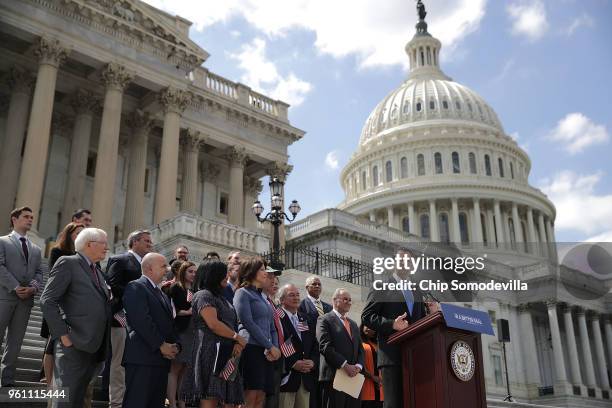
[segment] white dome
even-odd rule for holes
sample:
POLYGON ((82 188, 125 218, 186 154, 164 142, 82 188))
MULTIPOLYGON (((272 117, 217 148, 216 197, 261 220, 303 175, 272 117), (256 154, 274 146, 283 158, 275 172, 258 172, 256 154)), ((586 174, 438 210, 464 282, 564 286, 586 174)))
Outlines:
POLYGON ((490 126, 503 133, 503 128, 495 112, 479 95, 470 89, 444 76, 438 71, 437 75, 421 75, 409 78, 400 87, 393 91, 377 105, 369 116, 363 128, 360 139, 361 146, 378 137, 383 137, 391 129, 400 127, 405 128, 415 125, 422 125, 429 121, 452 121, 456 126, 458 121, 474 122, 490 126))

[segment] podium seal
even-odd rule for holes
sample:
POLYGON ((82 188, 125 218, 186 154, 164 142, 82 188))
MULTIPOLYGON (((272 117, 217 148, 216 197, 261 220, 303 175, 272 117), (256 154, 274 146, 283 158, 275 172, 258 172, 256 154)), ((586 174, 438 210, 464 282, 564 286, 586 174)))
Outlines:
POLYGON ((469 344, 464 341, 460 340, 454 343, 451 349, 450 356, 450 360, 453 371, 456 377, 460 380, 466 382, 472 379, 475 372, 475 357, 472 349, 469 344))

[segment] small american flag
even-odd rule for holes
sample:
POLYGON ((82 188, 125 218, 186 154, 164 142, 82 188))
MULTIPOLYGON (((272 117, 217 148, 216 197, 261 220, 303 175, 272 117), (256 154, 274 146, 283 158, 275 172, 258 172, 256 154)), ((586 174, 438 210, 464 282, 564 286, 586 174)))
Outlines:
POLYGON ((284 318, 285 314, 284 309, 283 311, 282 307, 276 307, 274 312, 275 318, 281 319, 284 318))
POLYGON ((296 353, 296 351, 292 343, 293 342, 285 341, 280 347, 282 353, 285 358, 286 358, 296 353))
POLYGON ((191 303, 193 298, 193 292, 192 294, 191 290, 187 290, 187 295, 186 300, 191 303))
POLYGON ((122 310, 114 314, 114 318, 121 326, 122 327, 127 327, 127 320, 126 315, 124 310, 122 310))
POLYGON ((233 373, 236 368, 236 366, 233 358, 230 358, 226 364, 225 368, 222 370, 221 374, 221 378, 222 378, 226 381, 228 380, 233 373))
POLYGON ((309 330, 308 324, 302 321, 298 321, 297 328, 299 332, 304 332, 309 330))

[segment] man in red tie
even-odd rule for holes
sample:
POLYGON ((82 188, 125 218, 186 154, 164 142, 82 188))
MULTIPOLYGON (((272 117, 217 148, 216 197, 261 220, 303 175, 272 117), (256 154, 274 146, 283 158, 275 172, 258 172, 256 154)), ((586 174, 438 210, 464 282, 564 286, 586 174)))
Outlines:
POLYGON ((321 354, 320 363, 320 373, 319 380, 323 383, 322 396, 323 408, 356 408, 360 406, 360 401, 343 392, 337 391, 332 387, 337 369, 342 369, 350 377, 354 377, 363 370, 364 358, 364 352, 358 326, 353 320, 346 317, 351 307, 351 295, 346 289, 338 288, 334 293, 332 300, 333 310, 320 317, 317 322, 316 334, 319 344, 319 349, 321 354))

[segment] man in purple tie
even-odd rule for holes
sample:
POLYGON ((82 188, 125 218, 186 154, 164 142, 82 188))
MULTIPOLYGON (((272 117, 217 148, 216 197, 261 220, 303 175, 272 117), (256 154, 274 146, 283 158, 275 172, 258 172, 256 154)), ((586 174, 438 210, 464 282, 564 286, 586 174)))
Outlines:
POLYGON ((32 228, 34 216, 30 207, 22 207, 11 211, 10 220, 13 231, 8 235, 0 237, 0 305, 0 346, 6 331, 6 338, 1 366, 1 386, 6 387, 15 385, 14 377, 17 358, 21 348, 33 302, 34 296, 42 287, 41 251, 39 247, 32 243, 27 236, 28 231, 32 228))

